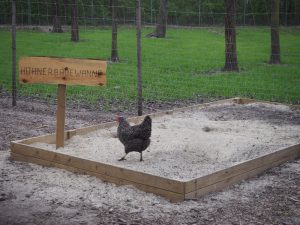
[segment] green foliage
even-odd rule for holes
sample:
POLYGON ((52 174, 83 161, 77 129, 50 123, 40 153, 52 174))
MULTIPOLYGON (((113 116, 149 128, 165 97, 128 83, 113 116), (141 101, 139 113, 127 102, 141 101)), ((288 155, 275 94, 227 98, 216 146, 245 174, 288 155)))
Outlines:
MULTIPOLYGON (((282 65, 275 66, 265 63, 269 60, 270 48, 270 32, 268 27, 242 27, 237 29, 237 44, 239 65, 242 70, 238 73, 224 73, 220 70, 224 65, 224 43, 223 28, 213 28, 189 29, 169 29, 167 39, 154 39, 145 37, 152 29, 143 29, 142 49, 143 69, 143 93, 145 101, 174 101, 180 99, 192 99, 200 96, 227 97, 241 96, 274 101, 300 103, 300 48, 299 44, 300 32, 299 28, 281 28, 281 41, 282 65)), ((108 71, 108 84, 105 88, 94 87, 72 86, 68 87, 68 98, 72 100, 96 103, 100 101, 104 104, 120 104, 125 107, 128 103, 135 102, 136 96, 136 34, 134 28, 122 27, 119 30, 119 55, 122 62, 115 64, 109 64, 108 71)), ((60 34, 40 32, 18 31, 17 36, 17 55, 18 59, 22 56, 59 56, 64 57, 108 59, 110 55, 111 29, 81 29, 81 41, 75 44, 70 41, 68 32, 60 34)), ((9 31, 0 31, 0 76, 1 86, 9 91, 11 87, 11 36, 9 31)), ((18 92, 23 95, 35 95, 46 98, 55 99, 56 85, 18 85, 18 92)))
MULTIPOLYGON (((169 12, 168 23, 172 25, 197 26, 217 25, 223 23, 224 4, 224 0, 168 0, 169 12)), ((54 13, 54 7, 53 0, 16 0, 17 6, 17 23, 23 25, 52 25, 52 21, 54 13)), ((250 25, 268 25, 269 21, 271 6, 271 0, 257 1, 259 0, 236 0, 237 8, 237 24, 250 25)), ((79 21, 81 25, 111 25, 111 18, 110 0, 78 0, 79 7, 79 21)), ((281 23, 285 25, 300 25, 300 5, 299 0, 285 0, 281 2, 281 23)), ((119 0, 119 24, 134 24, 135 18, 135 0, 119 0)), ((142 0, 142 13, 143 23, 148 24, 155 24, 159 9, 159 0, 142 0)), ((0 0, 0 24, 11 24, 11 0, 0 0)), ((59 9, 63 26, 71 23, 70 17, 71 9, 71 1, 61 0, 57 0, 59 4, 59 9)))

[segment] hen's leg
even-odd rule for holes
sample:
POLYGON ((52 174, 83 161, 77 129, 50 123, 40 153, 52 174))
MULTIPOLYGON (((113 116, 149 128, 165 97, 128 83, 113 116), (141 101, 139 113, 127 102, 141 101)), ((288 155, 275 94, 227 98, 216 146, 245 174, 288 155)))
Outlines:
POLYGON ((140 152, 140 161, 143 161, 142 154, 142 152, 140 152))
POLYGON ((117 161, 121 161, 126 160, 125 158, 127 154, 127 152, 122 158, 117 161))

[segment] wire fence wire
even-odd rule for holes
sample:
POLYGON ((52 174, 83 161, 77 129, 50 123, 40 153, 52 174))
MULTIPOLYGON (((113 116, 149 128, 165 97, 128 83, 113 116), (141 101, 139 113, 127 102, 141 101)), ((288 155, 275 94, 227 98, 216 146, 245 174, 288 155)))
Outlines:
MULTIPOLYGON (((157 27, 160 1, 146 0, 141 2, 141 31, 143 102, 145 106, 182 101, 200 102, 204 100, 235 97, 245 97, 296 104, 300 104, 300 48, 299 44, 300 32, 300 5, 295 1, 283 1, 280 10, 280 46, 282 63, 278 65, 269 65, 271 46, 270 35, 271 2, 267 1, 257 10, 256 1, 248 0, 240 1, 236 13, 237 53, 240 72, 224 72, 225 54, 224 27, 224 8, 223 1, 203 0, 177 1, 177 6, 169 1, 168 24, 165 38, 152 38, 148 36, 157 27)), ((16 54, 17 62, 21 56, 48 56, 78 58, 90 58, 103 59, 109 62, 107 73, 107 85, 102 87, 68 86, 67 91, 68 100, 78 104, 90 103, 104 110, 123 111, 136 107, 137 97, 137 72, 136 1, 117 1, 117 42, 118 62, 111 63, 112 41, 112 10, 111 1, 103 0, 75 0, 71 1, 55 0, 16 0, 16 22, 17 36, 16 54), (71 11, 75 4, 78 8, 79 42, 71 42, 71 26, 72 18, 71 11), (61 32, 53 32, 55 17, 61 27, 61 32)), ((12 80, 12 44, 11 31, 12 5, 10 0, 0 0, 1 9, 0 14, 0 82, 0 92, 11 93, 13 89, 12 80)), ((56 99, 56 86, 43 84, 16 84, 18 96, 33 96, 51 101, 56 99)))

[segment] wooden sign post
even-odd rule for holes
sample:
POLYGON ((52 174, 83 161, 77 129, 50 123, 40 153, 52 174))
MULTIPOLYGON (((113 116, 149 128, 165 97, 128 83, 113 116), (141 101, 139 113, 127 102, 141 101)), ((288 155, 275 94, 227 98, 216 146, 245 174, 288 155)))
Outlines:
POLYGON ((66 85, 78 85, 101 86, 106 85, 106 73, 107 65, 106 61, 87 59, 56 58, 52 57, 22 57, 19 62, 19 79, 20 83, 27 84, 33 83, 58 84, 57 114, 56 135, 56 148, 64 147, 64 141, 65 137, 64 133, 65 121, 66 89, 66 85))
POLYGON ((64 84, 58 84, 57 103, 57 113, 56 132, 56 148, 63 147, 64 147, 64 135, 65 119, 65 115, 66 97, 66 85, 64 84))

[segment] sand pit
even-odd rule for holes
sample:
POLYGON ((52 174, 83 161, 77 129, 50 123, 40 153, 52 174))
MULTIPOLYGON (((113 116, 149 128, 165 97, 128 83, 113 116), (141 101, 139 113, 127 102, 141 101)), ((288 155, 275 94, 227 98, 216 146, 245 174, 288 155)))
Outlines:
POLYGON ((144 153, 144 162, 139 162, 139 153, 130 153, 125 161, 116 161, 124 155, 124 147, 116 137, 116 127, 98 130, 81 136, 77 135, 66 141, 64 148, 55 149, 55 144, 33 143, 32 146, 81 158, 99 162, 180 181, 186 181, 209 174, 276 151, 283 148, 300 143, 300 115, 299 110, 292 109, 287 106, 264 103, 254 103, 243 105, 231 103, 224 103, 220 105, 199 108, 160 117, 153 118, 151 145, 144 153))

